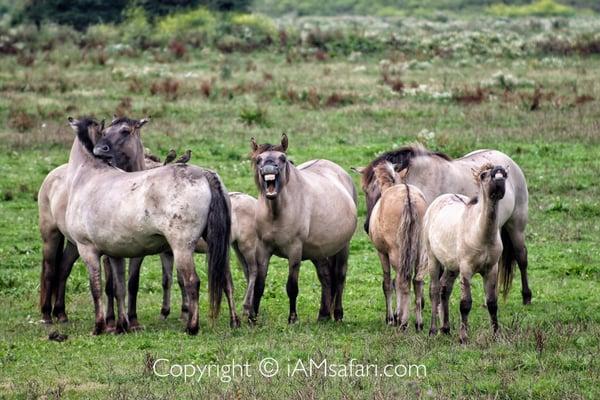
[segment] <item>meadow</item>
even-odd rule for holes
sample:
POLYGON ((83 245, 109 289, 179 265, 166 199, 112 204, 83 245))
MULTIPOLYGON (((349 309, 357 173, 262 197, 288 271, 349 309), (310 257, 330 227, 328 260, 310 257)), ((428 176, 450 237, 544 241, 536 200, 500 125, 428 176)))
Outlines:
MULTIPOLYGON (((365 46, 373 41, 357 41, 351 48, 304 45, 228 52, 213 47, 148 50, 112 45, 83 49, 71 44, 0 57, 0 321, 0 397, 13 398, 374 398, 591 399, 600 397, 600 187, 600 80, 600 57, 576 40, 578 29, 598 26, 598 19, 562 20, 541 19, 431 22, 416 21, 414 36, 400 35, 400 46, 365 46), (163 158, 169 149, 192 149, 191 163, 217 170, 229 190, 256 194, 249 157, 251 136, 262 142, 275 142, 284 131, 289 136, 289 156, 297 163, 316 158, 330 159, 346 169, 366 164, 380 152, 417 141, 455 158, 479 148, 495 148, 508 154, 521 166, 528 181, 530 198, 527 237, 532 305, 522 306, 518 274, 507 300, 499 303, 500 334, 492 338, 480 277, 473 280, 474 307, 470 315, 470 344, 458 344, 459 290, 451 298, 452 335, 432 337, 415 333, 412 322, 407 333, 385 325, 381 269, 378 258, 362 228, 366 209, 362 192, 359 201, 359 224, 351 245, 342 323, 317 323, 320 288, 313 265, 302 263, 298 304, 299 324, 287 325, 286 261, 273 257, 258 322, 231 331, 225 311, 213 324, 207 317, 205 257, 195 256, 201 281, 201 326, 199 336, 187 336, 178 318, 179 290, 174 284, 172 314, 166 321, 160 320, 161 272, 158 257, 147 257, 142 270, 137 313, 145 331, 123 335, 91 336, 93 310, 86 271, 80 260, 74 268, 67 289, 68 324, 42 325, 38 306, 41 245, 37 224, 36 192, 47 172, 67 161, 74 135, 67 124, 67 116, 92 115, 110 120, 114 113, 138 118, 153 116, 141 135, 146 147, 163 158), (426 377, 329 377, 322 374, 287 376, 285 366, 299 359, 334 363, 425 364, 426 377), (158 358, 181 364, 250 363, 252 375, 225 382, 216 376, 185 382, 183 378, 155 376, 151 367, 158 358), (282 373, 270 378, 260 376, 256 366, 266 356, 279 361, 282 373), (49 332, 57 330, 69 337, 64 343, 48 341, 49 332), (561 30, 549 41, 551 29, 561 30)), ((240 311, 245 284, 242 272, 232 260, 237 304, 240 311)), ((430 300, 426 298, 425 325, 429 325, 430 300)), ((383 28, 410 31, 410 25, 383 28)))

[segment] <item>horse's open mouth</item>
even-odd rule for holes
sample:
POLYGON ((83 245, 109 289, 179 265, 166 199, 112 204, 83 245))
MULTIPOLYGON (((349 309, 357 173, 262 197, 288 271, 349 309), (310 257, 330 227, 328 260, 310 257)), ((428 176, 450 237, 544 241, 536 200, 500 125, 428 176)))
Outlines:
POLYGON ((262 175, 265 194, 267 198, 272 199, 276 197, 279 191, 279 174, 270 173, 262 175))

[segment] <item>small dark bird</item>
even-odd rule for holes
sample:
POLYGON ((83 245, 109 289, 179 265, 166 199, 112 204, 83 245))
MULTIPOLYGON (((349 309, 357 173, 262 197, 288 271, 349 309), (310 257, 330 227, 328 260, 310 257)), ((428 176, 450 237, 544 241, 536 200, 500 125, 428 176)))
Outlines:
POLYGON ((62 334, 56 331, 54 331, 50 333, 48 338, 51 342, 52 341, 62 342, 68 339, 68 335, 62 334))
POLYGON ((170 163, 175 159, 177 155, 175 150, 174 149, 170 149, 166 156, 165 160, 163 165, 166 165, 170 163))
POLYGON ((184 164, 188 162, 190 160, 191 156, 191 149, 190 151, 189 149, 185 151, 184 155, 175 161, 175 163, 180 163, 184 164))

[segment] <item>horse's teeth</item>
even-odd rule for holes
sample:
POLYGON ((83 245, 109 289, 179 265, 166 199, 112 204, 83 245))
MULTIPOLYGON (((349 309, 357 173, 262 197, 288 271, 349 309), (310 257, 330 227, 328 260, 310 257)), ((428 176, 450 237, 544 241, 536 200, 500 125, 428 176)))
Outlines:
POLYGON ((503 178, 504 178, 504 175, 502 173, 498 172, 498 174, 497 172, 494 178, 496 179, 503 178))
POLYGON ((275 175, 273 174, 267 174, 269 175, 264 175, 264 180, 267 181, 274 181, 275 179, 275 175))

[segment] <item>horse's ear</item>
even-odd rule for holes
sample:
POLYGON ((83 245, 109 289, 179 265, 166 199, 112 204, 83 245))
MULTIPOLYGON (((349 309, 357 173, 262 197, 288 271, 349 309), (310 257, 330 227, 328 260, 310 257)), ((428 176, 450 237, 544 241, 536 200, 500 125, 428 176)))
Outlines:
POLYGON ((105 119, 102 119, 100 126, 100 131, 103 131, 105 127, 105 119))
POLYGON ((367 167, 350 167, 351 171, 352 171, 361 175, 362 175, 366 168, 367 167))
POLYGON ((253 136, 251 139, 251 148, 252 152, 256 152, 258 149, 258 145, 255 138, 253 136))
POLYGON ((286 152, 288 147, 288 138, 286 134, 284 132, 282 135, 281 141, 281 145, 283 152, 286 152))
POLYGON ((136 123, 135 127, 136 129, 140 129, 142 127, 151 120, 151 116, 147 116, 147 117, 140 120, 136 123))
POLYGON ((68 119, 68 122, 72 129, 76 132, 78 131, 78 126, 79 122, 78 120, 74 118, 69 116, 67 119, 68 119))

